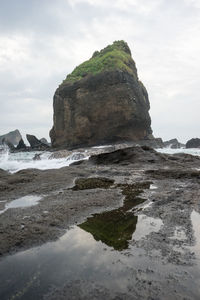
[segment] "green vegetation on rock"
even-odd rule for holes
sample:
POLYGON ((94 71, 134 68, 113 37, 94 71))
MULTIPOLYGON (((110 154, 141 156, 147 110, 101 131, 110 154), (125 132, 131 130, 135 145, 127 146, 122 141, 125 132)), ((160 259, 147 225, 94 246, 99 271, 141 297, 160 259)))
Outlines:
POLYGON ((71 189, 74 190, 82 190, 89 189, 102 188, 107 189, 105 188, 110 188, 114 182, 114 180, 102 177, 96 177, 98 178, 93 177, 95 178, 79 178, 75 180, 75 186, 71 189))
POLYGON ((105 48, 100 51, 95 51, 92 58, 76 67, 71 74, 67 75, 67 76, 63 83, 72 83, 79 80, 88 75, 95 75, 102 72, 106 71, 119 70, 126 71, 135 76, 135 64, 131 56, 131 52, 129 48, 127 43, 123 41, 116 41, 111 45, 109 45, 105 48))

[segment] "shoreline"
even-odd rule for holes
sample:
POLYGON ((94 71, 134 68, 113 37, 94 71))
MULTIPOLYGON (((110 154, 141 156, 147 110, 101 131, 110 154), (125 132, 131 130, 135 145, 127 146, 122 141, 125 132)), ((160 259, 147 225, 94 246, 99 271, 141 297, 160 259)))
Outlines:
MULTIPOLYGON (((122 207, 125 195, 122 188, 125 184, 129 189, 133 184, 142 192, 141 197, 147 200, 142 206, 136 206, 136 213, 138 217, 143 215, 153 219, 160 219, 163 224, 158 232, 153 232, 136 241, 133 239, 129 241, 129 248, 125 251, 131 255, 131 247, 137 247, 140 254, 150 258, 155 249, 159 250, 158 257, 161 264, 172 265, 172 269, 179 265, 186 272, 192 265, 196 273, 200 271, 195 266, 197 259, 191 249, 195 244, 195 237, 191 217, 193 210, 200 214, 200 191, 199 186, 200 172, 194 169, 200 166, 200 157, 180 154, 174 156, 158 153, 151 149, 145 150, 138 147, 118 150, 110 153, 104 153, 93 156, 87 161, 83 161, 73 165, 55 170, 43 170, 29 169, 20 171, 14 174, 0 173, 0 177, 5 189, 0 191, 1 201, 11 201, 27 195, 43 195, 42 199, 34 206, 23 208, 9 209, 0 216, 0 231, 1 235, 0 246, 1 257, 0 263, 12 254, 39 246, 51 241, 57 241, 71 226, 78 225, 86 221, 88 217, 108 211, 116 210, 122 207), (184 232, 183 238, 173 237, 178 227, 184 232), (86 182, 76 189, 72 188, 76 185, 77 177, 86 182), (141 187, 146 182, 150 182, 154 185, 154 189, 141 187), (113 180, 113 184, 108 187, 103 179, 113 180), (100 182, 95 182, 98 177, 100 182)), ((151 288, 153 295, 158 290, 161 297, 165 292, 159 288, 158 277, 151 288)), ((181 282, 174 277, 171 280, 180 292, 181 282)), ((4 209, 5 202, 1 202, 0 208, 4 209)), ((184 275, 183 280, 189 280, 188 276, 184 275)), ((56 291, 58 296, 61 291, 56 291)), ((131 189, 128 195, 132 195, 131 189)), ((127 300, 129 294, 127 289, 127 300)), ((139 295, 143 293, 138 290, 139 295)))

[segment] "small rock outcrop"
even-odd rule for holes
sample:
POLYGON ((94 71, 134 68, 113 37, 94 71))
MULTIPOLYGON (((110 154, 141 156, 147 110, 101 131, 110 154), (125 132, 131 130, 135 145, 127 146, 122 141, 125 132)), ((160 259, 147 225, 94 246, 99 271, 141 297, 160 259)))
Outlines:
POLYGON ((16 150, 26 150, 27 148, 27 147, 24 142, 23 139, 21 139, 18 144, 16 148, 16 150))
POLYGON ((32 149, 40 150, 44 150, 49 148, 49 146, 43 143, 33 135, 31 135, 27 134, 26 137, 32 149))
POLYGON ((41 154, 36 153, 34 157, 33 156, 33 160, 41 160, 41 154))
POLYGON ((89 158, 88 163, 99 165, 124 164, 123 165, 131 163, 149 163, 153 164, 153 163, 165 161, 166 159, 165 155, 162 154, 157 152, 153 149, 147 146, 143 146, 141 147, 131 147, 117 150, 112 152, 99 154, 97 155, 93 155, 89 158))
POLYGON ((3 140, 6 141, 4 140, 8 141, 14 145, 17 145, 22 138, 22 137, 18 129, 15 130, 1 136, 0 137, 0 144, 4 143, 3 142, 3 140))
POLYGON ((186 147, 187 148, 200 148, 200 139, 198 138, 194 138, 190 139, 188 142, 187 140, 186 147))
POLYGON ((47 145, 50 146, 50 145, 47 140, 46 138, 41 138, 40 140, 42 143, 47 145))
POLYGON ((67 77, 55 92, 53 105, 54 111, 54 123, 50 135, 53 147, 70 148, 74 148, 109 143, 132 141, 147 139, 152 132, 151 127, 151 120, 149 114, 150 105, 147 90, 138 78, 137 70, 134 62, 131 56, 131 52, 127 44, 123 41, 116 41, 99 52, 97 51, 93 54, 92 58, 79 66, 70 74, 67 77))
POLYGON ((164 143, 164 147, 168 147, 174 149, 176 149, 184 147, 185 145, 181 143, 175 138, 168 141, 165 141, 164 143))

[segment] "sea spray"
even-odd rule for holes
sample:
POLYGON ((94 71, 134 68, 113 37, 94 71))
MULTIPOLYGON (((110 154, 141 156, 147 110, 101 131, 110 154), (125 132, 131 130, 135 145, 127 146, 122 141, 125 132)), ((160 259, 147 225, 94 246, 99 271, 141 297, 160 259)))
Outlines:
MULTIPOLYGON (((63 167, 68 166, 72 163, 79 160, 88 159, 91 153, 90 149, 94 155, 94 148, 96 148, 98 154, 98 149, 110 147, 108 146, 101 146, 93 147, 84 151, 78 152, 73 152, 69 155, 65 157, 59 158, 51 158, 52 152, 47 151, 43 152, 35 151, 29 151, 10 153, 8 147, 5 146, 0 148, 0 168, 8 171, 14 173, 20 170, 25 169, 33 168, 42 170, 51 169, 58 169, 63 167), (40 160, 32 160, 36 154, 40 154, 40 160)), ((160 149, 155 149, 159 152, 169 154, 181 153, 185 153, 193 155, 200 156, 200 149, 181 149, 164 148, 160 149)))
POLYGON ((90 158, 86 155, 82 153, 76 152, 66 157, 57 159, 49 159, 52 154, 51 152, 43 152, 35 151, 27 152, 29 151, 21 152, 10 153, 8 149, 3 149, 0 153, 0 169, 3 169, 12 173, 14 173, 20 170, 33 168, 42 170, 51 169, 56 169, 68 166, 75 161, 81 160, 90 158), (40 156, 41 160, 33 160, 34 156, 39 153, 41 154, 40 156))

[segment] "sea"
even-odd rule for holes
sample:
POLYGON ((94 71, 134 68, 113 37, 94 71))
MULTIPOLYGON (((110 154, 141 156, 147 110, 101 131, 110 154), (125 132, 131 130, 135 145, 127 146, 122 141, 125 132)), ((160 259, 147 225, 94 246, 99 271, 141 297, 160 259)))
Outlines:
MULTIPOLYGON (((84 150, 80 152, 74 152, 68 156, 63 158, 52 158, 52 152, 45 151, 43 152, 37 151, 25 152, 21 152, 11 153, 7 147, 0 146, 0 169, 2 169, 11 172, 9 173, 14 173, 19 171, 23 169, 29 169, 31 168, 43 170, 50 169, 58 169, 67 166, 76 161, 89 158, 89 155, 87 153, 92 152, 89 150, 84 150), (40 154, 40 160, 34 160, 35 154, 40 154)), ((200 149, 184 149, 186 148, 178 149, 174 149, 170 148, 166 148, 156 149, 156 151, 163 153, 170 154, 181 153, 185 153, 197 156, 200 156, 200 149)), ((111 145, 107 146, 99 146, 91 148, 92 149, 97 148, 95 149, 110 147, 111 145)))

